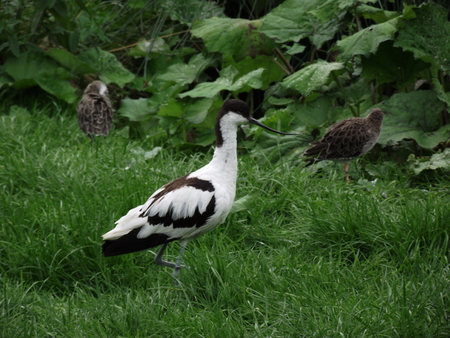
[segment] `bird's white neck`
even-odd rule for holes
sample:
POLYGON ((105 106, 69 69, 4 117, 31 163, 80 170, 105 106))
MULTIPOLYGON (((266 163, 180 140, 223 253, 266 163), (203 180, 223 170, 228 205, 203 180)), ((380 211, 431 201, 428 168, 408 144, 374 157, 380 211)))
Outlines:
POLYGON ((238 126, 249 121, 237 114, 226 114, 217 120, 215 129, 217 138, 215 151, 212 159, 208 165, 191 174, 192 175, 207 180, 213 180, 213 184, 222 184, 228 186, 234 196, 234 192, 237 176, 237 132, 238 126))
POLYGON ((237 172, 237 130, 238 126, 234 124, 230 123, 226 123, 226 121, 222 121, 220 125, 220 130, 223 141, 221 145, 216 145, 213 158, 210 163, 215 167, 220 170, 225 171, 229 173, 235 172, 235 176, 237 172))

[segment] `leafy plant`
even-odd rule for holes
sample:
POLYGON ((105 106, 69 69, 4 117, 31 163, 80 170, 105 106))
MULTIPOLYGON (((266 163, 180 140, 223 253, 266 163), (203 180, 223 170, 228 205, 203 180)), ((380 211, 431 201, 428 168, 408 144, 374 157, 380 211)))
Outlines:
MULTIPOLYGON (((265 115, 267 122, 301 132, 304 136, 294 142, 288 138, 276 139, 276 144, 288 153, 323 133, 326 127, 337 120, 354 116, 363 116, 375 105, 389 111, 380 139, 381 144, 391 145, 405 138, 415 140, 420 147, 431 149, 450 137, 448 106, 450 102, 450 23, 444 1, 424 3, 418 1, 403 4, 371 0, 288 0, 281 2, 265 2, 265 9, 252 2, 242 2, 237 18, 232 16, 236 9, 210 2, 193 0, 183 1, 164 0, 141 2, 107 3, 95 1, 58 2, 47 0, 38 8, 32 7, 32 1, 8 2, 0 29, 0 35, 5 42, 0 46, 4 63, 0 70, 0 83, 3 95, 36 86, 70 103, 74 103, 78 96, 73 84, 83 87, 82 83, 96 76, 113 87, 121 124, 140 128, 148 135, 167 134, 174 145, 210 145, 214 139, 212 128, 215 114, 225 98, 231 95, 247 100, 258 118, 265 115)), ((261 132, 251 127, 246 134, 257 141, 261 132)))
POLYGON ((411 165, 411 169, 414 173, 414 174, 418 175, 425 171, 430 170, 439 170, 437 169, 449 172, 450 168, 450 149, 448 148, 443 151, 444 152, 434 154, 429 158, 417 158, 412 153, 408 159, 411 165))

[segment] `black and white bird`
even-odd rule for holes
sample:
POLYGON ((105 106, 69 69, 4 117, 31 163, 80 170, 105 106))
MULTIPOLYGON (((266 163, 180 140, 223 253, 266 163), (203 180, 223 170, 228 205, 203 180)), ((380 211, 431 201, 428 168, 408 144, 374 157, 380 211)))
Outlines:
POLYGON ((304 152, 302 156, 309 157, 304 160, 308 162, 307 166, 323 160, 332 160, 340 162, 344 162, 344 171, 348 184, 350 181, 348 174, 350 162, 356 158, 362 156, 371 150, 377 142, 381 131, 383 119, 383 111, 378 108, 374 108, 368 116, 364 118, 357 117, 351 118, 337 122, 329 126, 327 131, 321 139, 311 143, 311 147, 304 152))
POLYGON ((113 112, 110 101, 108 97, 108 90, 106 85, 101 81, 95 81, 88 85, 81 100, 77 105, 78 123, 80 128, 91 140, 96 136, 107 136, 113 124, 113 112))
POLYGON ((108 257, 139 251, 162 245, 160 250, 155 259, 155 263, 164 266, 174 268, 173 277, 177 278, 180 270, 183 251, 189 241, 213 230, 219 225, 224 222, 232 207, 235 197, 237 173, 237 130, 239 125, 251 123, 280 134, 289 135, 295 135, 277 131, 266 126, 250 116, 248 104, 240 100, 230 99, 224 103, 218 114, 215 126, 216 140, 216 146, 213 157, 210 163, 196 171, 175 180, 163 186, 150 196, 146 203, 130 210, 127 214, 118 220, 114 229, 103 235, 103 254, 108 257), (176 240, 181 240, 181 249, 176 264, 161 259, 168 243, 176 240))

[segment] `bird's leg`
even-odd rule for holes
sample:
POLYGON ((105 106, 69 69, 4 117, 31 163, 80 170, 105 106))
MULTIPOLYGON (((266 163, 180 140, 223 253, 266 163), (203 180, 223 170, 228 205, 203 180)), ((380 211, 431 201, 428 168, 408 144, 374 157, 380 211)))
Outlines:
POLYGON ((178 284, 176 280, 179 274, 182 267, 184 267, 185 266, 181 265, 182 260, 182 256, 186 247, 188 242, 187 240, 183 240, 181 243, 181 247, 180 250, 179 255, 176 262, 172 276, 175 280, 175 284, 177 285, 178 284))
POLYGON ((155 263, 161 266, 169 267, 171 268, 175 268, 177 264, 163 260, 162 257, 168 244, 169 243, 164 243, 161 248, 156 257, 155 258, 155 263))
POLYGON ((345 163, 344 164, 344 168, 343 168, 346 178, 347 183, 350 183, 350 179, 348 174, 349 170, 349 166, 350 164, 351 163, 347 162, 345 163))

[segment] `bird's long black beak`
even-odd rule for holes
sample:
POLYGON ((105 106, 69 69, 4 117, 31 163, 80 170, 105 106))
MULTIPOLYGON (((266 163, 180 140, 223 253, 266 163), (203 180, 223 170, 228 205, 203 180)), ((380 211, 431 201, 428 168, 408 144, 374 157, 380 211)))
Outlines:
POLYGON ((298 134, 290 133, 286 133, 278 131, 267 126, 263 124, 257 120, 251 117, 250 116, 249 122, 252 124, 256 125, 273 132, 284 135, 300 135, 298 134))

